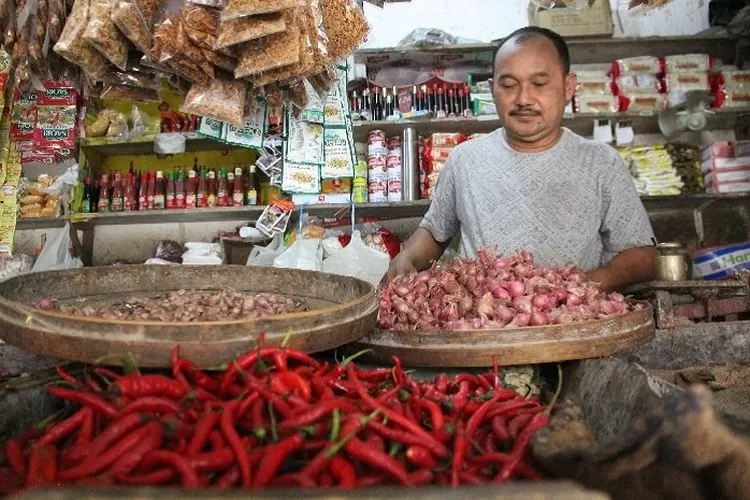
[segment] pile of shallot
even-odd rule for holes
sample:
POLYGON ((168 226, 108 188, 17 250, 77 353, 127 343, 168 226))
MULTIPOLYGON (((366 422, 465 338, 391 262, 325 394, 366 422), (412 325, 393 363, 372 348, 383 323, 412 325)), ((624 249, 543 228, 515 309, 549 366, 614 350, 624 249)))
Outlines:
POLYGON ((601 291, 596 283, 590 282, 578 268, 572 265, 561 268, 543 268, 534 265, 533 257, 529 252, 521 251, 510 257, 499 256, 491 249, 480 250, 475 260, 459 258, 445 266, 434 266, 426 271, 397 277, 380 290, 379 328, 395 330, 419 330, 440 329, 455 330, 512 328, 570 323, 625 314, 631 310, 623 295, 616 293, 607 294, 601 291))
POLYGON ((242 294, 233 289, 229 288, 218 292, 206 292, 179 290, 170 292, 165 295, 151 298, 134 297, 124 303, 100 306, 90 305, 83 306, 59 304, 51 299, 44 299, 35 305, 40 309, 56 311, 65 314, 114 320, 180 322, 222 321, 259 318, 280 314, 308 311, 306 302, 281 295, 272 293, 242 294))

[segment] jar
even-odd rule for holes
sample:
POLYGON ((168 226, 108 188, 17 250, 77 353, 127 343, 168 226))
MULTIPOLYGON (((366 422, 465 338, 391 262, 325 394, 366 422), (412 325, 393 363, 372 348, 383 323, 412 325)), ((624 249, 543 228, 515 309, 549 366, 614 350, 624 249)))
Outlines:
POLYGON ((674 242, 662 243, 657 246, 658 253, 655 262, 656 279, 660 281, 687 281, 691 279, 692 275, 692 259, 682 244, 674 242))

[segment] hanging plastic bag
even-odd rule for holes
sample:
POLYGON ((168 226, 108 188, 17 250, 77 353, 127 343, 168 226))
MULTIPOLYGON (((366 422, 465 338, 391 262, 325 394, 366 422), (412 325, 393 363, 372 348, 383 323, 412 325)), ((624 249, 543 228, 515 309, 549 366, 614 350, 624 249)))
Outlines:
POLYGON ((273 267, 317 271, 321 271, 323 259, 323 251, 320 239, 299 239, 283 253, 274 260, 273 267))
POLYGON ((351 242, 343 249, 324 261, 322 271, 330 273, 355 277, 367 281, 375 286, 379 284, 388 269, 390 262, 388 255, 365 245, 359 231, 355 231, 352 235, 351 242))
POLYGON ((48 239, 43 248, 32 269, 33 272, 83 268, 83 262, 78 258, 74 258, 70 253, 71 244, 70 231, 70 224, 66 224, 64 228, 55 233, 52 238, 48 239))
POLYGON ((283 234, 279 232, 268 245, 264 247, 257 245, 253 247, 248 258, 247 263, 248 266, 263 266, 270 267, 274 265, 274 260, 284 252, 285 248, 283 245, 283 234))

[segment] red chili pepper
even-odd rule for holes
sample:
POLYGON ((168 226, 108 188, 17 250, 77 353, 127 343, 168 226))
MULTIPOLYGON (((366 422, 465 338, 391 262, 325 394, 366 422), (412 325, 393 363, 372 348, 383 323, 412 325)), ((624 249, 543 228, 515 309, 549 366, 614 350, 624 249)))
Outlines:
POLYGON ((449 381, 447 374, 439 374, 436 378, 433 386, 435 390, 442 394, 446 393, 449 381))
POLYGON ((498 451, 497 446, 495 442, 495 435, 491 432, 485 433, 484 442, 483 448, 485 453, 493 453, 498 451))
POLYGON ((539 404, 521 399, 505 401, 504 403, 496 404, 495 407, 490 410, 486 416, 487 421, 493 419, 499 415, 507 415, 514 414, 520 409, 536 407, 539 404))
POLYGON ((200 481, 196 472, 190 467, 185 458, 175 453, 163 450, 154 450, 147 455, 144 460, 149 466, 158 465, 164 465, 170 467, 180 474, 182 487, 187 488, 196 489, 200 487, 200 481))
POLYGON ((379 433, 384 438, 391 441, 395 441, 405 445, 416 445, 424 447, 431 451, 431 453, 437 457, 442 458, 447 457, 450 453, 444 444, 433 438, 429 440, 424 439, 422 435, 417 435, 411 432, 392 429, 387 427, 381 423, 373 421, 367 422, 367 427, 379 433))
POLYGON ((383 382, 393 376, 393 369, 385 368, 378 368, 371 370, 358 370, 358 376, 361 380, 369 382, 378 384, 383 382))
POLYGON ((277 410, 281 416, 285 419, 289 418, 292 414, 294 410, 290 407, 288 403, 283 400, 279 395, 274 393, 257 381, 249 377, 246 382, 248 388, 259 392, 261 397, 272 404, 275 410, 277 410))
POLYGON ((435 478, 434 474, 431 470, 427 469, 419 469, 415 471, 410 473, 409 477, 414 486, 426 486, 432 484, 435 478))
POLYGON ((119 482, 128 485, 146 485, 150 486, 161 485, 169 483, 173 480, 176 475, 172 469, 162 468, 145 474, 124 476, 117 478, 119 482))
MULTIPOLYGON (((402 486, 413 486, 404 467, 387 454, 365 443, 355 436, 344 445, 344 449, 349 456, 385 473, 397 480, 402 486)), ((355 431, 360 425, 357 420, 349 420, 344 426, 341 433, 346 436, 355 431)))
POLYGON ((182 373, 181 368, 179 353, 179 344, 173 347, 171 354, 172 374, 174 379, 184 386, 188 390, 192 389, 184 374, 182 373))
POLYGON ((0 493, 7 495, 12 495, 21 491, 25 485, 25 478, 14 472, 11 468, 5 467, 0 467, 0 493))
POLYGON ((517 439, 522 430, 527 426, 533 417, 533 415, 527 414, 519 414, 511 419, 508 424, 508 431, 510 435, 513 440, 517 439))
POLYGON ((57 449, 51 444, 46 445, 35 445, 31 450, 29 461, 26 483, 27 488, 48 484, 52 485, 56 483, 57 471, 57 449))
POLYGON ((370 474, 361 477, 357 483, 357 488, 369 488, 382 485, 386 482, 386 476, 383 474, 370 474))
POLYGON ((173 440, 188 439, 192 437, 193 433, 193 426, 188 424, 182 420, 173 415, 170 415, 166 417, 162 417, 161 422, 165 436, 173 440))
POLYGON ((195 385, 203 389, 212 393, 218 393, 220 386, 220 382, 209 375, 197 369, 197 367, 191 362, 182 358, 179 362, 180 366, 180 371, 184 372, 189 377, 193 378, 195 385))
POLYGON ((158 414, 164 415, 171 413, 177 413, 182 410, 182 406, 174 400, 156 396, 147 396, 138 398, 127 405, 119 412, 115 419, 116 420, 126 415, 133 413, 158 414))
MULTIPOLYGON (((381 410, 388 419, 401 426, 413 433, 423 438, 428 442, 432 442, 436 448, 445 448, 443 444, 438 441, 413 421, 409 420, 399 413, 379 403, 368 394, 357 377, 353 366, 351 363, 347 368, 347 376, 355 385, 358 393, 365 403, 375 409, 381 410)), ((448 454, 447 448, 444 454, 448 454)))
POLYGON ((218 423, 220 418, 218 414, 212 411, 211 411, 200 420, 197 425, 194 433, 187 448, 186 453, 189 457, 195 455, 201 451, 206 443, 214 428, 218 423))
POLYGON ((226 489, 230 488, 234 486, 239 482, 240 478, 240 472, 239 468, 235 465, 222 474, 216 482, 215 487, 219 489, 226 489))
POLYGON ((74 402, 90 408, 96 412, 102 414, 111 419, 115 417, 118 411, 115 407, 95 394, 57 387, 47 387, 47 391, 52 395, 56 397, 74 402))
MULTIPOLYGON (((239 370, 247 371, 260 359, 274 356, 280 354, 279 347, 264 347, 266 348, 255 349, 238 358, 234 363, 230 364, 222 382, 219 393, 220 396, 226 395, 227 391, 232 384, 239 370)), ((292 349, 285 349, 284 354, 286 358, 295 360, 311 366, 317 369, 321 366, 318 362, 306 354, 300 351, 292 349)), ((276 358, 277 362, 280 358, 276 358)))
POLYGON ((492 428, 495 438, 502 443, 503 442, 511 440, 511 437, 507 427, 507 421, 506 417, 502 415, 499 415, 492 419, 492 428))
POLYGON ((407 448, 406 453, 406 457, 410 462, 418 467, 433 469, 438 467, 438 462, 426 448, 416 445, 412 445, 407 448))
POLYGON ((316 484, 311 480, 299 474, 284 474, 286 475, 279 476, 273 479, 269 484, 269 486, 278 487, 288 487, 304 488, 308 489, 316 487, 316 484))
POLYGON ((242 419, 247 413, 250 409, 253 404, 260 398, 260 394, 256 392, 250 394, 241 400, 239 403, 236 416, 236 420, 242 419))
POLYGON ((150 422, 144 426, 146 430, 143 436, 139 441, 116 460, 111 470, 111 474, 116 478, 128 475, 141 463, 147 454, 159 448, 163 437, 161 426, 158 422, 150 422))
POLYGON ((429 413, 433 431, 438 431, 444 426, 444 417, 441 409, 439 405, 430 400, 419 398, 415 398, 414 401, 418 408, 424 409, 429 413))
POLYGON ((69 418, 51 427, 45 431, 41 438, 36 441, 35 446, 40 446, 53 445, 62 439, 68 436, 81 427, 87 415, 87 408, 82 408, 69 418))
POLYGON ((321 401, 311 408, 296 412, 287 419, 279 424, 279 428, 289 430, 314 424, 324 417, 332 413, 335 408, 345 412, 350 413, 358 412, 358 408, 353 404, 347 400, 337 399, 339 400, 321 401))
POLYGON ((271 445, 266 448, 266 452, 258 465, 258 469, 253 482, 253 487, 262 487, 268 484, 278 471, 288 456, 298 450, 303 443, 303 439, 299 434, 295 434, 275 444, 271 445))
POLYGON ((103 432, 93 439, 87 448, 87 457, 92 458, 97 457, 113 446, 117 440, 137 427, 141 426, 144 422, 141 416, 137 414, 130 414, 122 419, 109 425, 103 432))
POLYGON ((533 416, 531 420, 519 435, 514 444, 509 458, 502 466, 500 470, 493 480, 494 483, 502 482, 508 479, 513 471, 518 465, 527 451, 531 437, 540 429, 548 424, 549 418, 544 412, 533 416))
POLYGON ((143 375, 131 374, 117 380, 109 389, 116 393, 128 397, 160 396, 167 397, 174 399, 180 399, 188 394, 189 389, 185 387, 179 382, 162 375, 154 374, 143 375))
MULTIPOLYGON (((199 473, 209 473, 224 470, 236 464, 236 456, 234 451, 228 447, 187 457, 188 464, 199 473)), ((265 448, 256 448, 247 453, 249 462, 251 465, 258 462, 262 458, 265 448)), ((246 450, 252 445, 250 438, 243 438, 242 443, 243 449, 246 450)))
POLYGON ((251 407, 251 421, 254 435, 259 439, 263 439, 266 434, 265 416, 264 415, 266 405, 263 400, 257 399, 251 407))
POLYGON ((97 474, 101 472, 111 465, 119 458, 136 445, 149 431, 149 426, 143 426, 138 429, 130 433, 105 452, 100 454, 96 454, 89 455, 83 463, 74 467, 60 472, 59 477, 60 481, 72 481, 97 474))
POLYGON ((93 372, 101 377, 110 381, 110 382, 115 381, 123 377, 119 374, 107 368, 103 367, 94 367, 93 372))
POLYGON ((381 451, 385 451, 386 448, 384 439, 378 434, 374 432, 370 432, 367 437, 365 441, 367 444, 381 451))
POLYGON ((468 471, 459 471, 459 484, 464 483, 472 485, 485 485, 487 481, 481 477, 474 474, 468 471))
POLYGON ((460 428, 464 426, 459 419, 459 424, 461 427, 457 428, 457 433, 454 440, 454 449, 451 467, 451 482, 452 486, 457 487, 460 483, 460 472, 463 466, 465 457, 469 442, 473 437, 478 427, 491 407, 496 403, 500 396, 499 394, 483 404, 471 417, 466 424, 465 429, 460 428))
POLYGON ((230 446, 234 452, 241 472, 242 484, 243 488, 250 488, 252 484, 252 473, 250 463, 239 436, 234 428, 234 415, 238 406, 237 400, 233 400, 226 405, 220 419, 220 425, 221 431, 230 446))
POLYGON ((6 442, 5 451, 5 455, 8 462, 14 472, 22 477, 26 477, 26 466, 21 447, 19 441, 15 439, 10 439, 6 442))
POLYGON ((400 359, 396 356, 391 356, 394 363, 393 375, 394 375, 396 383, 399 387, 403 387, 406 376, 403 369, 400 359))
POLYGON ((72 384, 78 385, 79 381, 72 375, 68 373, 58 364, 55 367, 57 373, 60 378, 65 381, 72 384))
POLYGON ((213 430, 209 436, 209 440, 212 450, 220 450, 229 447, 222 433, 218 430, 213 430))
POLYGON ((316 378, 321 377, 327 373, 328 373, 329 368, 329 364, 326 360, 324 363, 317 368, 313 374, 313 378, 316 378))
POLYGON ((319 484, 321 488, 332 488, 334 485, 334 480, 333 476, 329 473, 328 472, 324 472, 321 476, 319 480, 319 484))
POLYGON ((336 480, 338 487, 347 489, 356 487, 357 482, 356 471, 349 461, 340 455, 336 455, 330 461, 328 469, 330 473, 336 480))

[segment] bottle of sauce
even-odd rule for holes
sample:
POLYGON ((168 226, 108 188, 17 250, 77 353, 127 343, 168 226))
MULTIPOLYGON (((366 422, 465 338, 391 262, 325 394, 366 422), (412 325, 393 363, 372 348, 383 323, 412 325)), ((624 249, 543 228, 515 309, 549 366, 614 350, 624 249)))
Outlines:
POLYGON ((234 178, 232 190, 232 198, 233 206, 238 207, 244 205, 245 192, 243 186, 243 172, 242 168, 238 166, 234 171, 234 178))
POLYGON ((124 193, 123 200, 123 210, 127 212, 132 212, 135 207, 135 176, 133 172, 128 172, 125 183, 124 193))
POLYGON ((182 168, 177 172, 177 176, 175 184, 175 208, 180 209, 186 208, 186 191, 185 172, 182 168))
POLYGON ((156 182, 156 174, 152 172, 152 173, 148 174, 147 200, 147 210, 154 210, 156 182))
POLYGON ((92 208, 91 203, 92 202, 91 197, 91 179, 87 176, 84 181, 84 186, 83 197, 81 205, 81 213, 90 213, 92 208))
POLYGON ((430 111, 435 115, 437 115, 437 108, 436 89, 434 84, 431 86, 427 86, 426 95, 426 109, 430 111))
POLYGON ((157 171, 155 180, 154 189, 154 210, 161 210, 165 209, 165 184, 163 175, 163 171, 157 171))
POLYGON ((146 173, 142 173, 140 177, 141 181, 140 182, 138 200, 138 211, 146 211, 148 208, 148 196, 149 178, 150 176, 146 173))
POLYGON ((411 106, 410 110, 413 112, 415 111, 419 111, 419 105, 418 88, 417 86, 413 86, 411 90, 411 106))
POLYGON ((247 182, 247 189, 246 204, 250 206, 254 206, 259 204, 259 200, 260 184, 255 164, 251 164, 249 168, 249 174, 247 182))
POLYGON ((227 196, 227 206, 234 206, 234 185, 235 177, 234 172, 230 169, 226 174, 227 196))
POLYGON ((198 208, 203 208, 208 206, 208 197, 206 173, 206 169, 201 169, 200 174, 197 191, 197 204, 198 208))
POLYGON ((447 101, 446 112, 448 116, 456 116, 457 113, 456 108, 456 86, 455 84, 451 87, 446 86, 447 101))
POLYGON ((469 85, 465 83, 463 91, 463 96, 464 106, 463 115, 467 117, 473 115, 473 106, 471 97, 471 93, 469 85))
POLYGON ((227 175, 226 169, 222 167, 219 169, 217 181, 217 198, 216 205, 220 207, 224 207, 228 206, 229 194, 228 190, 227 175))
POLYGON ((175 209, 175 175, 174 171, 168 173, 168 178, 166 186, 166 192, 165 197, 166 205, 166 209, 175 209))
POLYGON ((188 176, 186 189, 185 202, 186 208, 195 208, 197 204, 197 176, 196 172, 197 164, 192 170, 188 171, 188 176))
POLYGON ((112 190, 111 210, 114 212, 119 212, 123 210, 123 198, 124 194, 123 189, 121 173, 117 170, 114 177, 114 182, 112 190))
POLYGON ((207 195, 208 207, 215 207, 217 202, 216 183, 216 173, 213 169, 208 172, 207 177, 207 195))

